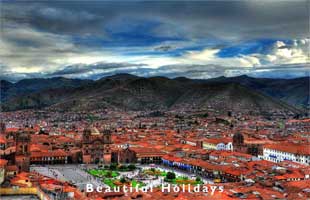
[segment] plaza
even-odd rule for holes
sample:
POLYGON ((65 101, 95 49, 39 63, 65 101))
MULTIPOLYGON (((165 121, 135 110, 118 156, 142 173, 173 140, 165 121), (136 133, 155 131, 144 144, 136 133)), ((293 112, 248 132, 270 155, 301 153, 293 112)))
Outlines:
MULTIPOLYGON (((99 186, 102 187, 113 187, 117 186, 122 185, 121 178, 126 180, 124 184, 135 187, 136 185, 143 186, 147 188, 152 188, 159 187, 163 184, 168 184, 169 183, 165 181, 165 177, 168 172, 174 172, 177 177, 186 179, 194 181, 197 177, 195 174, 169 168, 165 166, 157 165, 136 165, 137 169, 130 171, 122 171, 103 169, 97 167, 99 166, 94 164, 84 165, 65 165, 34 165, 30 167, 30 170, 55 179, 68 182, 76 186, 81 190, 85 190, 86 184, 91 184, 95 187, 99 186), (161 172, 161 175, 150 175, 145 172, 150 171, 151 170, 156 170, 161 172), (104 176, 110 172, 111 177, 106 177, 104 176)), ((200 177, 199 177, 204 184, 213 184, 212 180, 200 177)))
POLYGON ((40 199, 36 196, 32 195, 12 195, 10 196, 1 196, 1 200, 37 200, 40 199))
MULTIPOLYGON (((48 177, 49 177, 62 181, 66 181, 76 186, 81 190, 85 190, 85 185, 89 183, 92 184, 97 187, 98 186, 106 186, 100 179, 95 177, 91 175, 85 171, 82 165, 46 165, 44 166, 32 166, 30 167, 30 171, 39 173, 48 177)), ((87 167, 92 167, 92 165, 91 165, 87 167)))

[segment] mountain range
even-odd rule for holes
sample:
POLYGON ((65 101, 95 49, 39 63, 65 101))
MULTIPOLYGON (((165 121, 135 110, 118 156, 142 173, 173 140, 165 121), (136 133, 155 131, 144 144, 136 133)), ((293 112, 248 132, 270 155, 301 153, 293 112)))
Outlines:
POLYGON ((171 79, 164 77, 152 77, 148 78, 140 77, 128 74, 118 74, 111 76, 102 78, 96 81, 92 80, 71 79, 59 77, 46 79, 25 79, 15 83, 1 80, 0 84, 1 94, 1 105, 3 111, 7 111, 34 108, 43 108, 47 107, 64 110, 91 110, 109 108, 125 110, 185 110, 192 109, 226 111, 231 110, 237 112, 256 112, 260 113, 281 112, 291 112, 295 113, 303 111, 309 108, 309 78, 307 77, 292 79, 277 79, 255 78, 246 76, 228 77, 221 77, 204 80, 190 79, 183 77, 171 79))

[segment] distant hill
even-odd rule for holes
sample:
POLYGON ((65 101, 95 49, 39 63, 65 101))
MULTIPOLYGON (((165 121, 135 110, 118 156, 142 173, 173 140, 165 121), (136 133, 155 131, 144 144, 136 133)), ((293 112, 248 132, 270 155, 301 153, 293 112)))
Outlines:
POLYGON ((9 96, 10 96, 10 87, 11 89, 14 85, 14 84, 5 80, 0 80, 0 98, 1 102, 9 96))
POLYGON ((310 77, 304 77, 292 79, 282 79, 260 78, 255 78, 244 75, 242 76, 233 77, 229 78, 221 77, 213 79, 206 80, 207 82, 238 83, 245 86, 255 90, 261 92, 266 95, 268 95, 276 99, 278 99, 296 107, 309 109, 310 85, 309 81, 310 77))
POLYGON ((244 76, 229 78, 222 77, 214 79, 204 80, 194 80, 182 77, 173 79, 162 77, 143 78, 127 74, 113 75, 115 76, 105 77, 96 81, 58 78, 50 79, 33 79, 23 80, 14 84, 5 82, 3 87, 6 93, 2 106, 3 110, 13 110, 33 108, 43 108, 49 106, 56 109, 65 110, 93 110, 103 108, 110 108, 124 110, 167 110, 212 109, 221 112, 226 112, 229 110, 237 112, 269 113, 274 111, 281 112, 300 112, 296 108, 284 102, 285 100, 295 103, 305 103, 296 98, 307 98, 307 93, 303 81, 308 81, 304 78, 287 80, 281 79, 272 79, 267 81, 263 79, 258 79, 244 76), (286 81, 295 86, 285 86, 286 81), (273 93, 278 89, 278 95, 273 93), (296 95, 289 92, 296 92, 296 95))
POLYGON ((44 90, 62 88, 72 88, 79 87, 83 85, 88 84, 93 82, 92 80, 70 79, 65 78, 61 77, 54 77, 56 78, 51 78, 45 79, 41 78, 29 79, 24 79, 19 81, 15 83, 11 83, 7 81, 1 80, 0 84, 1 88, 1 102, 3 102, 7 101, 7 100, 15 97, 19 97, 23 95, 29 95, 33 93, 39 92, 44 90))

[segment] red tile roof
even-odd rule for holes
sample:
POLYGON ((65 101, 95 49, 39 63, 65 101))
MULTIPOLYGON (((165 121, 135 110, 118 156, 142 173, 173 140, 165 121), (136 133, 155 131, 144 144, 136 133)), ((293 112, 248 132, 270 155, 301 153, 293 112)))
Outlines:
POLYGON ((37 151, 31 152, 31 157, 52 157, 67 156, 70 154, 64 151, 65 150, 58 149, 56 150, 51 151, 47 151, 35 152, 37 151))
POLYGON ((1 135, 0 138, 0 144, 6 144, 7 141, 6 141, 5 137, 1 135))
POLYGON ((264 149, 265 148, 277 150, 283 152, 287 152, 295 154, 304 155, 310 155, 310 148, 309 146, 310 144, 305 145, 305 144, 300 145, 302 144, 286 143, 283 143, 279 144, 272 144, 264 145, 264 149))
POLYGON ((8 161, 4 159, 0 159, 0 167, 3 167, 7 165, 8 161))

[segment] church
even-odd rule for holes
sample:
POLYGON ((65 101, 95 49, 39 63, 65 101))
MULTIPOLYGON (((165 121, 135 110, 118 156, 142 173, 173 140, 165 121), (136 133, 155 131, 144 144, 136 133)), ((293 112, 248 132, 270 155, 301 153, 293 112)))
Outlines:
POLYGON ((92 163, 93 164, 110 164, 111 162, 111 146, 112 142, 111 135, 111 131, 107 129, 100 132, 97 128, 93 127, 88 127, 84 130, 82 140, 82 149, 83 163, 88 164, 92 163))

